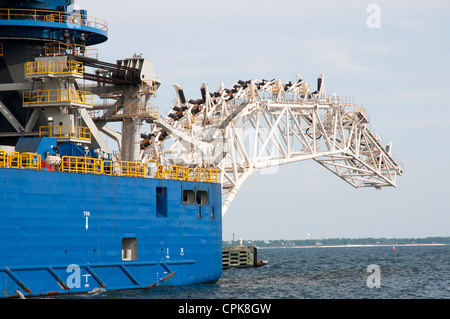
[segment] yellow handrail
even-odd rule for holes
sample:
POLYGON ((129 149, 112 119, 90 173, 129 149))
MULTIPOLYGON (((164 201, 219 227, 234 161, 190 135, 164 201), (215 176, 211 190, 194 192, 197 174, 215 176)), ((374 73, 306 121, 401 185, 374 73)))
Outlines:
POLYGON ((152 104, 139 104, 137 105, 115 105, 115 113, 110 117, 121 118, 125 117, 144 116, 148 116, 159 117, 159 107, 152 104))
POLYGON ((69 61, 49 61, 27 62, 24 67, 25 69, 25 76, 35 75, 58 74, 75 74, 82 75, 84 70, 83 63, 71 60, 69 61))
MULTIPOLYGON (((134 177, 146 177, 145 167, 148 162, 153 162, 157 167, 157 171, 153 178, 186 181, 217 183, 219 182, 219 170, 208 168, 193 168, 171 165, 166 165, 160 164, 153 160, 150 160, 144 163, 127 161, 116 161, 104 160, 96 158, 77 156, 63 156, 60 164, 59 171, 66 172, 92 174, 99 174, 134 177)), ((41 157, 39 154, 26 152, 22 153, 16 152, 7 152, 0 149, 0 167, 23 168, 41 170, 41 157)))
POLYGON ((40 170, 41 168, 41 157, 39 154, 33 153, 25 152, 20 154, 20 166, 23 168, 33 169, 40 170))
POLYGON ((0 167, 19 168, 32 169, 41 170, 41 157, 39 154, 27 152, 20 153, 14 151, 9 153, 0 149, 0 167))
POLYGON ((103 170, 103 174, 110 175, 114 175, 113 165, 113 161, 107 160, 103 160, 102 162, 103 170))
POLYGON ((196 179, 198 180, 210 182, 214 182, 215 183, 219 182, 219 170, 217 169, 197 168, 195 171, 196 175, 196 179))
POLYGON ((23 91, 23 104, 36 104, 59 103, 67 103, 71 102, 89 105, 93 105, 93 94, 90 92, 81 91, 73 89, 57 89, 53 90, 23 91))
POLYGON ((95 17, 79 14, 81 13, 67 13, 58 11, 48 10, 43 10, 7 8, 2 8, 0 11, 0 20, 29 20, 50 22, 61 23, 73 24, 83 26, 91 27, 102 30, 108 33, 108 23, 104 20, 95 17))
POLYGON ((91 130, 87 127, 81 127, 69 125, 55 125, 53 126, 39 126, 39 137, 46 136, 59 139, 70 138, 91 141, 91 130))
POLYGON ((75 44, 68 44, 61 42, 53 42, 45 44, 45 56, 66 55, 70 55, 85 56, 93 58, 98 60, 98 49, 89 47, 83 45, 75 44))
POLYGON ((188 181, 207 182, 211 182, 215 183, 219 182, 219 169, 197 168, 191 168, 179 166, 158 164, 158 169, 156 173, 155 178, 164 179, 177 180, 188 181))
POLYGON ((141 91, 145 93, 150 93, 155 94, 157 89, 157 86, 155 82, 153 81, 142 81, 142 84, 141 91))
POLYGON ((64 172, 84 173, 97 174, 103 174, 103 164, 101 159, 87 157, 67 156, 63 156, 62 159, 60 170, 64 172))
POLYGON ((158 169, 157 173, 156 178, 164 179, 177 180, 189 180, 188 176, 189 176, 187 173, 189 168, 185 167, 178 166, 164 165, 158 165, 158 169))
POLYGON ((7 167, 8 165, 8 152, 4 151, 5 150, 0 150, 0 167, 7 167))
POLYGON ((3 56, 3 43, 0 43, 0 56, 3 56))
POLYGON ((120 176, 139 177, 143 177, 145 176, 144 163, 139 162, 121 161, 116 161, 114 162, 113 163, 113 171, 114 175, 120 176))
POLYGON ((8 158, 8 166, 12 168, 19 168, 20 166, 20 153, 18 152, 10 152, 8 158))

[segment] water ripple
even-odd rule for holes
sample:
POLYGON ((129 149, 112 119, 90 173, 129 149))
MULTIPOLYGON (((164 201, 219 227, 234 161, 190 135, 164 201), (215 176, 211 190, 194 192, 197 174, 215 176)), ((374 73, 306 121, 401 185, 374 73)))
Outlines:
POLYGON ((258 249, 259 257, 268 261, 268 265, 263 267, 242 269, 231 268, 224 270, 221 278, 216 284, 202 284, 177 287, 159 287, 146 291, 97 292, 89 298, 119 298, 150 299, 162 298, 177 299, 300 299, 355 299, 366 298, 370 299, 395 298, 409 299, 424 298, 441 299, 450 297, 450 246, 398 246, 395 252, 389 247, 362 247, 291 249, 258 249), (380 266, 380 288, 368 288, 367 279, 372 273, 367 271, 367 266, 374 264, 380 266))

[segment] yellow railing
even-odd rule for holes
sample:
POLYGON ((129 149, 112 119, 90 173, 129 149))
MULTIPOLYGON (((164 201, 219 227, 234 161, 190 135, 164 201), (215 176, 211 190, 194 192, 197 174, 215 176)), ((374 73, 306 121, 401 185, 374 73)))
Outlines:
POLYGON ((143 177, 147 176, 159 179, 165 179, 187 181, 218 183, 219 181, 219 169, 196 168, 192 168, 177 166, 159 164, 153 160, 150 160, 145 163, 125 161, 115 161, 105 160, 83 157, 64 156, 62 159, 61 169, 60 170, 65 172, 88 173, 112 175, 118 176, 139 177, 143 177), (157 168, 156 173, 152 176, 146 175, 146 163, 153 162, 157 168))
POLYGON ((65 55, 71 55, 84 56, 99 60, 98 59, 98 49, 85 46, 76 44, 68 44, 60 42, 54 42, 50 43, 45 43, 45 56, 65 55))
POLYGON ((179 166, 158 164, 158 168, 154 178, 175 180, 190 181, 219 183, 219 169, 197 168, 191 168, 179 166))
POLYGON ((26 152, 22 153, 16 152, 11 152, 9 153, 0 149, 0 167, 19 168, 32 169, 41 170, 41 157, 39 154, 26 152))
POLYGON ((114 175, 113 164, 114 162, 110 160, 103 160, 102 164, 103 168, 103 174, 110 175, 114 175))
POLYGON ((60 169, 63 172, 86 173, 95 174, 103 174, 103 164, 101 159, 85 157, 67 156, 63 156, 62 159, 60 169))
POLYGON ((40 170, 41 168, 41 156, 38 154, 25 152, 20 154, 20 167, 23 168, 33 169, 40 170))
POLYGON ((89 105, 93 105, 93 94, 90 92, 81 91, 73 89, 57 89, 53 90, 23 91, 23 104, 36 104, 59 103, 66 103, 71 102, 89 105))
POLYGON ((63 23, 73 24, 83 26, 91 27, 102 30, 108 33, 108 25, 106 21, 98 18, 79 14, 80 13, 67 13, 58 11, 46 10, 20 9, 2 8, 0 11, 0 20, 29 20, 50 22, 63 23))
POLYGON ((116 111, 111 117, 119 118, 130 117, 148 116, 157 117, 159 116, 159 107, 152 104, 139 104, 137 105, 126 105, 128 106, 120 105, 116 105, 115 107, 116 111))
POLYGON ((12 168, 19 168, 20 166, 20 153, 18 152, 10 152, 8 156, 8 166, 12 168))
POLYGON ((145 167, 144 163, 137 162, 121 161, 115 161, 117 162, 113 162, 113 174, 119 176, 141 177, 145 177, 145 167))
POLYGON ((158 169, 156 173, 155 178, 161 179, 180 180, 189 180, 193 175, 193 173, 194 169, 186 167, 176 166, 158 164, 158 169))
POLYGON ((3 43, 0 43, 0 56, 3 56, 3 43))
POLYGON ((9 166, 8 161, 8 152, 4 151, 5 150, 0 150, 0 167, 5 167, 9 166))
MULTIPOLYGON (((104 160, 96 158, 77 156, 63 156, 60 165, 59 170, 63 172, 94 174, 102 174, 119 176, 138 177, 146 177, 146 172, 145 168, 148 162, 153 162, 157 169, 154 176, 147 176, 159 179, 165 179, 185 181, 219 183, 219 170, 206 168, 191 168, 178 166, 158 164, 155 160, 150 160, 145 163, 137 162, 104 160)), ((19 168, 24 168, 41 170, 41 157, 39 154, 24 152, 25 153, 13 152, 8 153, 0 149, 0 167, 19 168)))
POLYGON ((219 181, 219 170, 215 169, 199 168, 197 168, 194 172, 195 180, 198 181, 205 181, 214 183, 218 183, 219 181))
POLYGON ((82 75, 84 70, 83 63, 71 60, 72 61, 57 61, 59 62, 50 61, 27 62, 25 65, 25 76, 35 75, 58 74, 71 74, 76 73, 74 74, 82 75))
POLYGON ((46 136, 59 139, 70 138, 91 141, 91 130, 87 127, 81 127, 69 125, 56 125, 54 126, 39 126, 39 137, 46 136))
POLYGON ((141 92, 146 93, 150 93, 155 94, 157 89, 157 86, 154 81, 142 81, 142 83, 141 92))

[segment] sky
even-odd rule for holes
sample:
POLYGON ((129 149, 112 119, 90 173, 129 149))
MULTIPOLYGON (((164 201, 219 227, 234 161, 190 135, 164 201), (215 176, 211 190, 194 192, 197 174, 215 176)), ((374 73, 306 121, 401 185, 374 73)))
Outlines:
POLYGON ((176 97, 173 84, 180 84, 188 98, 199 99, 202 82, 208 83, 210 91, 215 91, 222 81, 229 88, 238 80, 278 78, 284 82, 294 80, 297 74, 314 87, 319 75, 324 72, 327 95, 336 92, 338 96, 353 96, 355 103, 364 105, 370 117, 370 128, 386 143, 393 141, 393 155, 402 164, 405 174, 397 178, 397 187, 379 190, 354 188, 312 160, 284 165, 272 172, 258 171, 245 182, 223 220, 223 240, 240 239, 250 240, 301 239, 313 239, 351 237, 419 238, 433 236, 450 236, 450 166, 446 165, 450 154, 448 138, 450 131, 450 100, 447 96, 449 90, 450 22, 448 18, 450 3, 444 0, 440 1, 288 0, 269 1, 263 0, 178 0, 158 1, 76 0, 76 4, 88 11, 88 15, 106 20, 109 25, 109 41, 98 46, 100 60, 111 62, 141 54, 154 64, 154 70, 162 84, 153 103, 160 107, 160 116, 166 115, 176 97))

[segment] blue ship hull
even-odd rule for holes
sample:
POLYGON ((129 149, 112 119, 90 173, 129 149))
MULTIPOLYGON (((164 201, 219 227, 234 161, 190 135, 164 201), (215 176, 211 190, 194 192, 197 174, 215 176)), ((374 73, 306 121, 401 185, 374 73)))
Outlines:
MULTIPOLYGON (((0 297, 31 296, 88 292, 96 288, 113 289, 130 289, 147 288, 159 285, 179 285, 218 281, 222 270, 222 242, 221 185, 218 180, 201 178, 213 174, 211 168, 177 168, 157 163, 157 175, 143 175, 145 163, 138 162, 136 155, 146 143, 135 143, 139 136, 136 127, 126 129, 122 142, 133 147, 124 146, 118 161, 114 162, 108 147, 101 149, 100 132, 90 134, 96 124, 88 124, 79 111, 92 108, 88 92, 80 91, 77 81, 81 74, 74 74, 70 63, 57 70, 57 81, 48 71, 54 72, 63 58, 68 62, 82 59, 79 65, 96 68, 101 67, 107 76, 82 72, 83 79, 110 86, 127 85, 135 89, 151 79, 153 91, 160 84, 153 72, 142 72, 143 65, 130 67, 98 61, 96 57, 88 57, 89 46, 105 42, 108 37, 108 24, 101 19, 88 16, 86 10, 78 9, 73 0, 24 1, 2 1, 0 28, 0 83, 10 86, 11 91, 1 91, 2 113, 9 116, 0 115, 0 145, 11 151, 0 150, 0 297), (60 163, 51 165, 50 156, 60 157, 60 163), (33 81, 29 91, 22 86, 28 81, 33 81), (33 86, 41 80, 45 88, 33 86), (25 72, 28 62, 33 72, 25 72), (67 89, 54 90, 55 86, 67 89), (29 101, 24 97, 34 95, 29 101), (38 65, 47 66, 43 70, 38 65)), ((147 101, 151 90, 140 89, 139 96, 147 101)), ((153 119, 156 115, 144 113, 139 121, 153 119)), ((128 121, 136 121, 136 114, 123 113, 128 121)))
POLYGON ((88 292, 96 288, 113 289, 131 289, 148 288, 160 285, 179 285, 217 281, 221 276, 222 262, 221 184, 142 178, 7 168, 0 168, 0 297, 12 297, 21 293, 25 296, 45 295, 88 292), (184 202, 183 189, 206 191, 207 201, 184 202))

